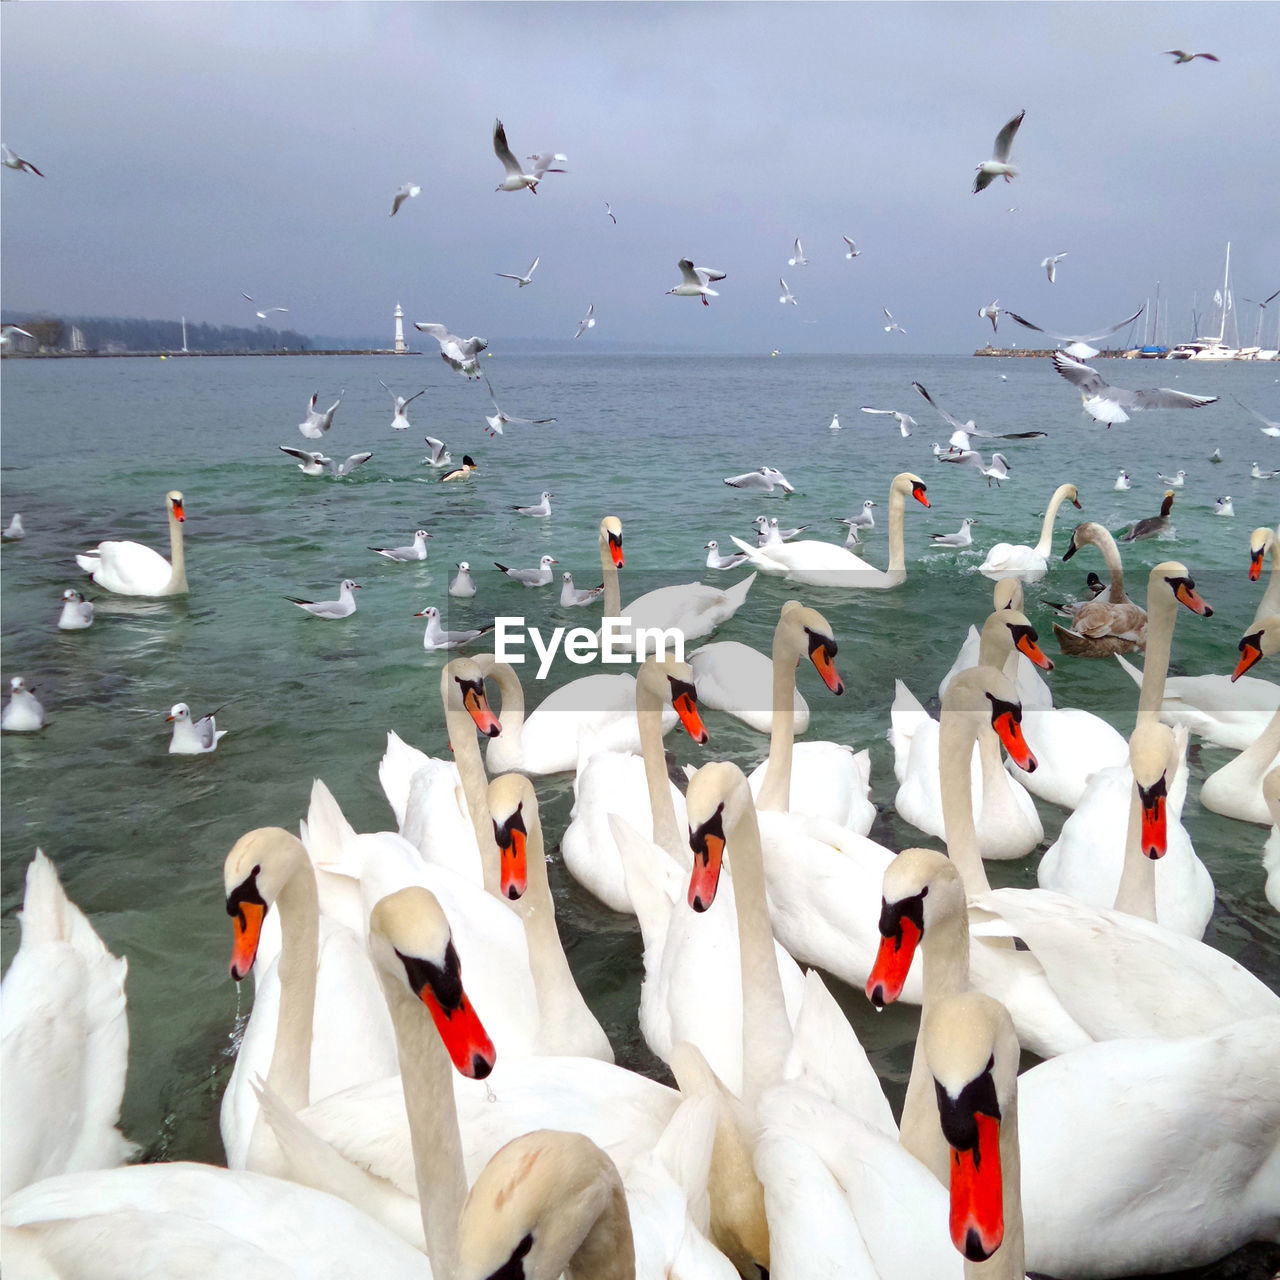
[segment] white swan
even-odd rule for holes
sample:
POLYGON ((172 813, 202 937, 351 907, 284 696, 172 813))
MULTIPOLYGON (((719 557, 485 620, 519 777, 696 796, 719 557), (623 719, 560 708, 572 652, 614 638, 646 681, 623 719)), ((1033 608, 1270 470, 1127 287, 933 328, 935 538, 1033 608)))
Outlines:
POLYGON ((1071 501, 1076 508, 1081 507, 1076 486, 1067 482, 1057 487, 1045 511, 1040 538, 1035 547, 1019 544, 998 543, 991 548, 978 571, 991 578, 1015 576, 1026 582, 1035 582, 1043 578, 1047 570, 1055 521, 1059 508, 1064 501, 1071 501))
POLYGON ((112 955, 87 919, 67 897, 51 861, 39 849, 27 870, 21 920, 21 942, 0 987, 0 1061, 5 1085, 0 1100, 0 1143, 4 1154, 0 1172, 0 1200, 27 1185, 57 1174, 109 1168, 124 1162, 135 1150, 117 1128, 126 1075, 129 1040, 125 988, 127 962, 112 955))
POLYGON ((1271 830, 1263 849, 1263 865, 1266 875, 1264 890, 1266 898, 1276 910, 1280 912, 1280 768, 1273 768, 1263 780, 1263 792, 1272 822, 1271 830))
POLYGON ((903 472, 894 477, 890 487, 889 510, 889 563, 886 571, 878 570, 845 548, 828 543, 807 540, 753 547, 735 536, 732 540, 760 571, 809 585, 862 589, 889 589, 900 585, 906 577, 903 531, 904 498, 909 494, 926 507, 930 506, 924 482, 913 473, 903 472))
POLYGON ((1252 582, 1260 579, 1264 556, 1270 551, 1271 566, 1267 586, 1256 610, 1251 626, 1256 626, 1267 617, 1280 613, 1280 526, 1276 530, 1263 526, 1253 530, 1250 536, 1250 560, 1249 577, 1252 582))
POLYGON ((1254 742, 1231 761, 1205 779, 1199 795, 1200 803, 1209 810, 1243 821, 1271 825, 1274 820, 1263 792, 1263 780, 1280 762, 1280 708, 1273 715, 1267 727, 1254 742))
POLYGON ((170 539, 170 562, 150 547, 131 541, 107 541, 90 550, 76 555, 77 564, 105 589, 121 595, 158 597, 187 593, 182 523, 185 519, 183 494, 175 490, 166 494, 170 539))
MULTIPOLYGON (((772 703, 766 705, 762 691, 772 685, 773 669, 771 658, 738 641, 716 641, 701 646, 687 655, 698 689, 699 703, 703 708, 725 711, 759 733, 770 733, 773 725, 772 703)), ((793 697, 792 709, 795 732, 804 733, 808 729, 810 713, 807 701, 797 689, 793 697)))

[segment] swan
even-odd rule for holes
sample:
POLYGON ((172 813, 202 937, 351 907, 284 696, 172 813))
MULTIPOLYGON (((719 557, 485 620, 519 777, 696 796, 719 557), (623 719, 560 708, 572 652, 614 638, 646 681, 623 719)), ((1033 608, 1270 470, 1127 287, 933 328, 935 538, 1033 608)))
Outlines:
POLYGON ((1263 795, 1267 804, 1272 824, 1271 830, 1263 850, 1263 865, 1266 875, 1264 891, 1268 900, 1276 910, 1280 912, 1280 768, 1273 768, 1263 780, 1263 795))
POLYGON ((1070 630, 1054 624, 1053 630, 1064 653, 1076 656, 1103 657, 1145 648, 1147 617, 1146 611, 1131 601, 1125 593, 1122 563, 1114 538, 1104 527, 1094 522, 1085 522, 1076 527, 1062 560, 1070 559, 1082 545, 1092 544, 1100 549, 1110 572, 1110 588, 1106 597, 1098 596, 1072 609, 1070 630))
POLYGON ((119 1133, 118 1122, 127 1069, 128 1033, 125 987, 127 961, 113 956, 82 912, 67 897, 52 863, 39 848, 27 869, 21 921, 21 942, 0 987, 0 1055, 4 1084, 0 1105, 0 1145, 5 1153, 0 1170, 0 1200, 43 1178, 63 1173, 110 1168, 129 1159, 136 1147, 119 1133))
MULTIPOLYGON (((773 684, 773 659, 738 641, 716 641, 701 646, 687 655, 699 693, 700 707, 726 712, 759 733, 771 733, 773 723, 772 706, 766 707, 761 696, 761 690, 773 684)), ((794 732, 807 732, 810 716, 808 703, 797 689, 793 697, 792 708, 794 732)))
MULTIPOLYGON (((999 746, 994 736, 982 733, 971 756, 971 783, 980 852, 984 858, 1005 859, 1024 857, 1043 839, 1043 827, 1030 795, 1002 766, 999 746)), ((906 821, 932 836, 943 837, 944 825, 939 779, 939 723, 933 720, 903 682, 897 680, 891 716, 890 738, 895 753, 895 770, 900 783, 895 799, 895 810, 906 821)), ((981 635, 981 665, 1002 670, 1010 655, 1021 654, 1047 671, 1053 667, 1038 645, 1038 636, 1023 613, 1001 608, 988 617, 981 635)))
POLYGON ((108 541, 75 556, 77 563, 97 584, 114 593, 133 596, 160 597, 187 593, 182 525, 185 519, 183 494, 175 490, 166 494, 170 539, 170 562, 150 547, 131 541, 108 541))
POLYGON ((1060 506, 1065 501, 1070 501, 1078 510, 1081 506, 1076 485, 1068 483, 1059 485, 1053 494, 1045 511, 1040 538, 1035 547, 1019 544, 998 543, 991 548, 978 571, 990 578, 1015 576, 1028 583, 1040 581, 1047 571, 1055 520, 1060 506))
POLYGON ((889 589, 900 585, 906 577, 903 529, 904 498, 909 494, 926 507, 930 506, 924 482, 913 473, 903 472, 894 477, 890 487, 889 509, 889 562, 887 571, 878 570, 845 548, 827 543, 807 540, 753 547, 734 536, 732 540, 760 571, 808 585, 839 587, 851 589, 889 589))
POLYGON ((598 542, 604 586, 603 617, 615 651, 630 650, 636 630, 678 631, 686 643, 709 633, 733 616, 743 604, 755 578, 753 574, 724 590, 701 583, 688 583, 655 589, 633 600, 623 610, 621 603, 618 569, 624 566, 621 520, 607 515, 599 525, 598 542), (624 624, 610 625, 610 619, 621 619, 624 624))
POLYGON ((1253 530, 1250 537, 1250 560, 1249 577, 1251 581, 1256 581, 1261 577, 1263 558, 1270 550, 1271 568, 1267 586, 1250 625, 1255 627, 1264 619, 1280 612, 1280 526, 1276 531, 1264 526, 1253 530))

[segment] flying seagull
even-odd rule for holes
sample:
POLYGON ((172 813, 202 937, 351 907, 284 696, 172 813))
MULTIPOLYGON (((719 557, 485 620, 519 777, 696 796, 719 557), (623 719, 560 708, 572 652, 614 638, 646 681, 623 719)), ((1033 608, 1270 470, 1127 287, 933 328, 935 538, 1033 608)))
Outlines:
POLYGON ((794 306, 798 305, 797 300, 791 292, 784 278, 779 277, 779 282, 782 292, 779 298, 779 302, 784 305, 789 302, 794 306))
POLYGON ((595 327, 596 321, 594 317, 594 304, 591 303, 585 316, 579 323, 577 330, 573 336, 576 339, 580 338, 585 331, 591 328, 595 327))
POLYGON ((1055 283, 1056 277, 1056 267, 1059 262, 1069 254, 1065 252, 1047 257, 1041 261, 1040 266, 1045 269, 1048 279, 1051 284, 1055 283))
POLYGON ((612 223, 616 225, 617 221, 616 217, 613 213, 609 202, 605 202, 605 210, 612 223))
POLYGON ((847 259, 853 259, 860 255, 861 251, 857 249, 854 241, 847 236, 841 236, 848 247, 848 251, 845 255, 847 259))
POLYGON ((279 450, 298 460, 298 468, 304 475, 317 476, 327 473, 335 478, 343 478, 359 466, 368 461, 373 455, 371 451, 364 451, 351 455, 343 463, 338 463, 322 452, 316 452, 280 445, 279 450))
POLYGON ((880 409, 868 406, 861 406, 860 410, 865 413, 892 416, 897 420, 902 438, 911 436, 910 427, 918 425, 914 417, 901 411, 880 409))
POLYGON ((394 196, 393 205, 390 216, 394 216, 406 200, 418 196, 421 190, 419 184, 407 183, 399 187, 394 196))
POLYGON ((1236 403, 1265 425, 1259 429, 1262 433, 1272 437, 1280 437, 1280 422, 1270 420, 1257 411, 1248 407, 1237 399, 1236 403))
POLYGON ((887 308, 882 308, 883 313, 890 322, 884 328, 884 332, 889 333, 895 331, 899 332, 906 336, 908 332, 899 325, 887 308))
POLYGON ((33 164, 17 155, 7 144, 0 143, 0 162, 6 167, 20 171, 27 171, 39 176, 45 176, 33 164))
POLYGON ((979 309, 978 314, 980 318, 987 319, 992 323, 993 330, 993 334, 998 331, 998 319, 1002 311, 999 305, 998 298, 991 303, 979 309))
POLYGON ((972 190, 974 194, 980 192, 998 177, 1003 176, 1007 184, 1018 171, 1007 162, 1014 138, 1025 116, 1025 109, 1001 128, 996 137, 993 150, 993 158, 978 165, 972 190))
POLYGON ((1109 386, 1094 369, 1072 359, 1061 352, 1055 352, 1052 358, 1055 369, 1081 391, 1084 410, 1096 420, 1110 424, 1128 421, 1129 413, 1152 409, 1197 408, 1216 402, 1219 398, 1195 395, 1167 388, 1133 391, 1109 386))
POLYGON ((428 334, 437 340, 441 348, 441 358, 455 370, 470 378, 480 378, 477 362, 478 354, 488 346, 487 340, 474 335, 468 339, 462 339, 447 330, 444 325, 432 322, 414 322, 415 329, 428 334))
POLYGON ((540 261, 540 257, 535 257, 526 274, 523 276, 507 273, 495 273, 498 277, 516 281, 520 289, 531 283, 533 274, 540 261))
POLYGON ((491 437, 502 434, 504 426, 508 424, 525 425, 545 425, 554 423, 558 420, 554 417, 543 419, 533 420, 506 414, 498 405, 491 384, 486 376, 485 380, 495 411, 494 415, 485 415, 487 434, 491 437))
POLYGON ((275 312, 288 313, 289 309, 281 307, 270 307, 255 312, 256 317, 263 320, 267 319, 270 313, 275 312))
POLYGON ((793 266, 803 266, 808 264, 808 260, 804 256, 800 240, 797 237, 794 242, 793 251, 793 256, 788 259, 788 265, 793 266))
POLYGON ((1046 330, 1008 309, 1003 312, 1017 323, 1031 330, 1042 333, 1049 337, 1069 344, 1065 349, 1067 354, 1077 359, 1086 360, 1098 354, 1098 350, 1089 345, 1094 341, 1107 337, 1135 321, 1142 313, 1145 307, 1140 307, 1134 314, 1109 328, 1086 335, 1064 335, 1046 330))
POLYGON ((953 448, 963 450, 970 450, 970 437, 1009 439, 1026 439, 1043 438, 1047 433, 1039 430, 1027 432, 1011 433, 992 433, 976 428, 973 420, 962 423, 938 405, 921 383, 913 381, 912 385, 925 400, 930 403, 953 430, 950 443, 953 448))
POLYGON ((1210 61, 1217 62, 1221 60, 1215 55, 1207 52, 1190 53, 1176 49, 1162 52, 1175 57, 1175 64, 1189 63, 1198 58, 1203 58, 1210 61))
POLYGON ((677 263, 682 275, 682 284, 667 291, 667 294, 684 297, 700 297, 704 306, 709 305, 708 296, 719 296, 718 292, 708 287, 712 283, 726 278, 726 273, 713 269, 697 267, 688 258, 683 258, 677 263))
POLYGON ((506 170, 506 176, 503 181, 495 190, 508 192, 529 189, 535 196, 537 186, 546 172, 564 172, 565 170, 552 166, 564 157, 540 155, 530 158, 533 163, 531 172, 526 173, 509 148, 502 120, 496 119, 493 132, 493 147, 496 155, 506 170))
POLYGON ((780 471, 770 466, 762 466, 756 471, 725 478, 722 483, 735 488, 760 489, 772 492, 775 487, 780 485, 786 493, 794 493, 794 488, 780 471))
POLYGON ((939 460, 945 462, 973 465, 986 479, 989 488, 993 479, 1000 488, 1000 481, 1008 477, 1011 469, 1005 456, 1000 452, 993 453, 990 464, 984 463, 981 453, 968 449, 952 454, 941 454, 939 460))
POLYGON ((427 435, 424 439, 428 445, 431 452, 423 461, 434 467, 440 468, 450 465, 452 461, 451 455, 444 441, 427 435))
POLYGON ((346 389, 339 393, 338 400, 323 412, 317 410, 318 391, 310 398, 307 419, 298 425, 299 430, 306 438, 319 439, 330 430, 336 410, 340 405, 346 389))
POLYGON ((409 397, 400 396, 379 379, 380 384, 392 396, 394 404, 394 410, 391 428, 395 430, 407 430, 410 426, 405 410, 408 404, 423 394, 425 394, 426 388, 409 397))

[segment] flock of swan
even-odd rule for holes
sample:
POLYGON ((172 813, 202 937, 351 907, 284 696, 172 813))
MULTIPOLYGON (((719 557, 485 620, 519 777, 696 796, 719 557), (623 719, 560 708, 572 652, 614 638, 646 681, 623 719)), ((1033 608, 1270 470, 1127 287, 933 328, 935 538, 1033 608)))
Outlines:
MULTIPOLYGON (((1179 561, 1151 568, 1143 606, 1129 596, 1115 539, 1094 522, 1075 526, 1065 555, 1096 547, 1111 579, 1089 600, 1059 603, 1058 642, 1068 655, 1145 654, 1130 738, 1083 708, 1058 706, 1041 672, 1053 669, 1023 608, 1023 588, 1045 574, 1059 508, 1079 495, 1069 483, 1054 491, 1037 546, 996 545, 981 566, 994 591, 940 688, 940 719, 899 679, 890 724, 899 816, 946 849, 890 849, 874 840, 868 752, 805 738, 810 714, 797 674, 811 665, 825 697, 843 694, 837 633, 823 614, 792 597, 780 608, 770 656, 733 641, 709 641, 682 659, 650 654, 631 675, 585 675, 528 710, 518 672, 489 653, 453 659, 438 685, 453 758, 432 758, 391 732, 377 772, 397 829, 356 833, 321 779, 296 836, 281 826, 247 831, 224 858, 233 979, 254 975, 254 1002, 220 1109, 226 1168, 187 1162, 127 1165, 135 1148, 117 1128, 127 1067, 126 961, 110 954, 40 851, 28 868, 20 947, 4 980, 1 1244, 7 1276, 399 1276, 462 1280, 782 1277, 1108 1277, 1208 1264, 1252 1239, 1280 1241, 1280 998, 1238 962, 1203 942, 1216 891, 1182 823, 1191 735, 1240 752, 1202 785, 1204 806, 1244 822, 1275 825, 1265 851, 1268 899, 1280 911, 1280 687, 1245 673, 1280 648, 1280 530, 1257 528, 1249 538, 1249 577, 1270 575, 1232 673, 1168 676, 1175 622, 1212 611, 1179 561), (573 773, 574 809, 558 843, 565 868, 606 908, 635 916, 644 942, 639 1028, 676 1087, 624 1069, 575 980, 557 924, 535 777, 573 773), (918 1003, 921 1024, 899 1125, 858 1038, 818 970, 864 991, 872 1004, 918 1003), (673 782, 662 745, 672 730, 706 746, 705 709, 723 710, 769 736, 768 758, 751 774, 714 759, 673 782), (985 861, 1026 857, 1045 837, 1033 797, 1072 811, 1040 863, 1038 889, 991 889, 985 861), (1019 1075, 1020 1049, 1044 1061, 1019 1075)), ((758 572, 806 587, 889 590, 903 582, 906 498, 929 506, 923 479, 904 471, 889 486, 887 571, 829 543, 734 540, 750 573, 728 589, 687 582, 622 602, 623 524, 609 515, 598 526, 604 616, 706 637, 743 607, 758 572)), ((182 494, 169 493, 170 560, 136 543, 106 542, 76 559, 106 590, 163 596, 185 592, 182 494)), ((177 703, 174 728, 211 750, 219 731, 177 703)))

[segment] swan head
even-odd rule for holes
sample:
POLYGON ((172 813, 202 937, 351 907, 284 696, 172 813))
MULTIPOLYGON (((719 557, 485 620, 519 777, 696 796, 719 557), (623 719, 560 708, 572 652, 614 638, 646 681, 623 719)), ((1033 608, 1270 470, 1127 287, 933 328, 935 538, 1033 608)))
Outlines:
POLYGON ((1268 550, 1270 550, 1275 540, 1275 534, 1271 528, 1264 526, 1253 530, 1250 536, 1250 556, 1249 581, 1258 581, 1261 576, 1263 561, 1268 550))
POLYGON ((310 863, 304 847, 298 838, 282 828, 267 827, 252 830, 239 839, 224 859, 224 886, 227 912, 233 922, 233 950, 229 971, 236 981, 242 980, 254 966, 265 916, 295 872, 310 863))
POLYGON ((1014 683, 997 668, 981 665, 960 673, 951 682, 942 701, 943 724, 958 718, 976 720, 975 737, 988 730, 995 733, 1014 764, 1025 772, 1034 772, 1037 762, 1021 730, 1022 708, 1014 683))
POLYGON ((1170 785, 1179 761, 1180 753, 1175 735, 1169 727, 1156 721, 1142 720, 1135 728, 1129 742, 1129 761, 1141 803, 1141 851, 1147 857, 1155 861, 1167 852, 1167 802, 1170 785))
POLYGON ((775 635, 790 640, 798 661, 800 652, 807 652, 811 662, 831 692, 837 695, 843 694, 844 686, 833 662, 838 648, 832 627, 823 615, 792 600, 784 604, 775 635))
POLYGON ((500 892, 504 898, 513 901, 522 897, 527 887, 527 841, 531 827, 540 827, 538 804, 534 789, 528 778, 518 773, 508 773, 492 779, 488 788, 488 803, 500 858, 500 892))
POLYGON ((1273 615, 1263 621, 1261 626, 1243 637, 1240 641, 1238 647, 1241 657, 1230 679, 1234 682, 1264 656, 1268 656, 1280 650, 1280 615, 1273 615))
POLYGON ((183 493, 175 490, 166 493, 166 503, 171 516, 180 523, 185 521, 183 493))
POLYGON ((712 762, 698 770, 689 781, 686 797, 690 844, 694 857, 687 897, 690 907, 699 914, 709 909, 716 896, 728 837, 748 815, 754 825, 755 811, 748 783, 740 768, 730 762, 712 762))
POLYGON ((472 659, 458 658, 445 665, 441 677, 441 695, 446 712, 464 710, 470 715, 480 733, 492 739, 501 733, 501 724, 489 705, 484 691, 484 672, 472 659))
POLYGON ((1013 1196, 1019 1175, 1016 1154, 1016 1074, 1019 1056, 1018 1042, 1007 1010, 997 1001, 976 991, 953 994, 939 1001, 922 1020, 921 1034, 926 1062, 934 1078, 941 1130, 950 1150, 950 1230, 954 1246, 970 1261, 983 1262, 999 1249, 1005 1234, 1005 1178, 1013 1196))
POLYGON ((624 560, 622 540, 622 523, 616 516, 607 516, 601 522, 599 529, 598 541, 602 556, 607 549, 615 568, 624 567, 624 560))
POLYGON ((693 672, 688 663, 656 653, 647 658, 637 674, 637 695, 638 699, 642 688, 661 703, 669 702, 689 736, 701 746, 708 742, 708 734, 699 712, 693 672))
POLYGON ((469 1192, 458 1222, 456 1280, 540 1280, 565 1273, 583 1274, 611 1261, 634 1263, 634 1245, 621 1178, 611 1159, 584 1134, 538 1129, 511 1141, 490 1159, 469 1192))
POLYGON ((1155 590, 1162 583, 1168 586, 1176 600, 1199 616, 1211 617, 1214 611, 1199 595, 1185 565, 1179 562, 1169 561, 1158 564, 1152 568, 1149 578, 1148 593, 1149 609, 1153 601, 1155 590))
POLYGON ((1009 577, 998 580, 994 589, 993 598, 993 607, 997 610, 1011 609, 1021 612, 1023 608, 1024 596, 1022 581, 1017 578, 1009 577))
MULTIPOLYGON (((931 505, 926 495, 926 486, 922 479, 913 473, 903 472, 894 477, 891 487, 891 492, 909 494, 928 509, 931 505)), ((938 453, 942 452, 939 447, 938 453)))
POLYGON ((900 998, 916 949, 932 922, 946 915, 966 911, 963 885, 955 866, 945 854, 922 848, 910 848, 899 853, 886 869, 883 877, 882 904, 879 925, 881 939, 875 962, 864 990, 877 1011, 900 998))
POLYGON ((1054 665, 1044 653, 1038 642, 1038 634, 1024 614, 1011 608, 997 610, 988 617, 982 629, 981 635, 983 643, 993 648, 997 655, 996 666, 1001 666, 1014 649, 1024 655, 1037 667, 1046 671, 1053 671, 1054 665))
POLYGON ((496 1052, 466 993, 459 960, 446 917, 433 893, 420 886, 410 886, 381 899, 374 907, 369 917, 369 947, 376 966, 389 979, 405 988, 427 1007, 455 1069, 468 1078, 484 1079, 492 1072, 496 1052))
POLYGON ((1062 557, 1063 561, 1070 560, 1082 546, 1090 544, 1101 547, 1103 537, 1110 538, 1109 532, 1095 522, 1082 522, 1073 529, 1068 546, 1062 557))

